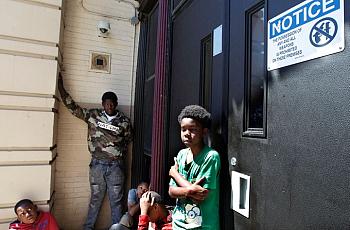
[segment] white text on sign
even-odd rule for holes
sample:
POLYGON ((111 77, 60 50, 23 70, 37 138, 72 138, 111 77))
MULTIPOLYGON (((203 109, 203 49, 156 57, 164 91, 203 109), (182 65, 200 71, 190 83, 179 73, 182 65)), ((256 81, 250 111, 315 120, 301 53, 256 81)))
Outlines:
POLYGON ((270 32, 269 37, 270 39, 282 34, 304 24, 321 17, 339 9, 340 5, 340 0, 319 0, 315 1, 311 1, 306 4, 301 6, 301 7, 294 10, 288 14, 282 17, 276 19, 270 22, 269 27, 270 32))

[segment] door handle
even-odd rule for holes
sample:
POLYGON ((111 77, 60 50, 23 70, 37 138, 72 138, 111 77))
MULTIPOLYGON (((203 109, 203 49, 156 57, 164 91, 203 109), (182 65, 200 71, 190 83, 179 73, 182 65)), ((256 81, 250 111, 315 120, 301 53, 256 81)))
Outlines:
POLYGON ((230 162, 232 166, 236 166, 237 164, 237 159, 234 157, 232 157, 230 161, 230 162))

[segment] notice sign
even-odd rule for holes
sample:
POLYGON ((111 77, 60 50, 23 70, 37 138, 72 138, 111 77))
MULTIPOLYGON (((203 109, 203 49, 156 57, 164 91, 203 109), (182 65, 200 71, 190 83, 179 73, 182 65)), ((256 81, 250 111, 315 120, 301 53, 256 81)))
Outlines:
POLYGON ((275 17, 268 21, 268 31, 267 64, 268 70, 272 70, 286 66, 331 54, 344 50, 345 45, 344 38, 344 0, 307 0, 275 17))

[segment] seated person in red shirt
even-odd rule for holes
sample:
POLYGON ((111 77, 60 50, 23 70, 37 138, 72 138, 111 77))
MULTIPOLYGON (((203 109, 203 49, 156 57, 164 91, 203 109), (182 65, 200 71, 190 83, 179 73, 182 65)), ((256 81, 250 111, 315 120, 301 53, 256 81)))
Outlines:
POLYGON ((10 224, 9 229, 14 230, 59 230, 58 224, 53 216, 48 212, 44 212, 38 211, 37 207, 30 199, 23 199, 16 203, 14 210, 18 219, 10 224))
POLYGON ((158 230, 172 230, 172 223, 171 212, 167 210, 165 206, 162 201, 161 196, 157 193, 153 191, 150 191, 143 194, 140 200, 140 205, 141 213, 139 217, 138 230, 144 230, 148 229, 150 221, 152 224, 153 229, 158 230))

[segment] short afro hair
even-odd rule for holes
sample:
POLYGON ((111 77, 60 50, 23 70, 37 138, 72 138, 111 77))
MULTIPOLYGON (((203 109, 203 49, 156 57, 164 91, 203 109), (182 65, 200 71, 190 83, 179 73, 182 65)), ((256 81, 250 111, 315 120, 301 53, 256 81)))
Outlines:
POLYGON ((104 102, 108 99, 112 100, 113 102, 113 103, 117 104, 118 103, 118 99, 117 95, 113 92, 108 91, 110 92, 105 92, 102 97, 102 102, 104 102))
POLYGON ((25 205, 34 205, 34 204, 31 200, 27 199, 23 199, 19 201, 18 201, 15 206, 14 209, 14 210, 17 215, 17 209, 22 206, 25 205))
POLYGON ((211 122, 211 115, 207 110, 202 107, 198 105, 188 105, 182 110, 178 117, 178 122, 181 123, 182 119, 185 118, 191 118, 199 122, 203 127, 204 128, 210 128, 211 122))

